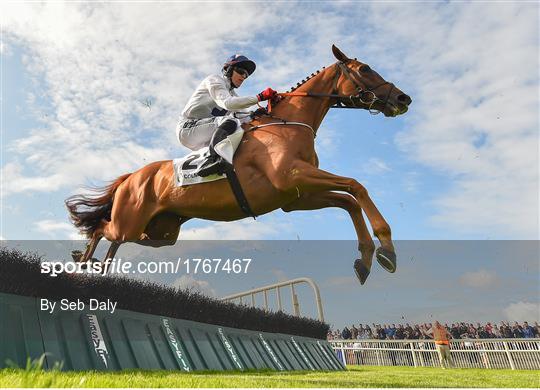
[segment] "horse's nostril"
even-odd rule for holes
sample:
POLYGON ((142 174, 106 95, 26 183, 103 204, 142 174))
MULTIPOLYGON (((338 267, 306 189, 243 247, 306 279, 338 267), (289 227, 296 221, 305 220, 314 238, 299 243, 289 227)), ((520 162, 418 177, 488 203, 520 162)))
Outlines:
POLYGON ((409 105, 412 101, 412 100, 409 96, 405 94, 402 94, 397 97, 398 101, 407 105, 409 105))

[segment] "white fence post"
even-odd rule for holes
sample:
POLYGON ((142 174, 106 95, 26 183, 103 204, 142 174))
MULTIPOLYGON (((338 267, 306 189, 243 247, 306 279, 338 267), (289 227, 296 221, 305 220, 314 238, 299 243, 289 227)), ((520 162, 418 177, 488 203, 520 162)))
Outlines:
POLYGON ((510 366, 512 370, 515 370, 515 367, 513 359, 511 355, 511 353, 508 347, 508 345, 507 341, 503 341, 504 348, 510 364, 510 366))
POLYGON ((413 359, 414 367, 417 367, 417 363, 415 351, 414 346, 414 342, 411 342, 410 345, 410 347, 413 359))
POLYGON ((294 284, 290 284, 291 288, 292 304, 295 316, 300 316, 300 310, 299 305, 298 298, 295 291, 294 284))
POLYGON ((346 356, 345 355, 345 351, 343 347, 342 346, 341 351, 342 359, 344 366, 347 366, 346 356))
POLYGON ((419 352, 420 358, 421 367, 424 367, 425 365, 423 357, 424 354, 422 350, 425 350, 425 345, 423 342, 423 345, 421 347, 419 352))

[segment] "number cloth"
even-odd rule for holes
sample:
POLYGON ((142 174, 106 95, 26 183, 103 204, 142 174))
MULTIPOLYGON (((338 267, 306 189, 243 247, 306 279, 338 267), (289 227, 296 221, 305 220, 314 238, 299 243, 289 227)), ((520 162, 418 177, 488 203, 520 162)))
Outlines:
MULTIPOLYGON (((187 156, 173 160, 173 164, 175 180, 175 186, 181 186, 190 185, 208 182, 226 178, 226 175, 211 175, 204 177, 199 176, 198 172, 201 166, 209 155, 209 151, 207 146, 196 151, 190 152, 187 156)), ((240 127, 237 131, 220 142, 215 147, 216 152, 226 160, 232 163, 235 150, 236 150, 242 139, 244 132, 240 127)))

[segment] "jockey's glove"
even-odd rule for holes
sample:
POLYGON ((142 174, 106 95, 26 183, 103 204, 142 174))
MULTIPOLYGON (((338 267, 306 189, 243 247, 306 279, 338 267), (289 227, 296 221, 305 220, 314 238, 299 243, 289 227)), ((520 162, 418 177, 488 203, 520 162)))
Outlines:
POLYGON ((272 88, 268 88, 261 92, 262 93, 257 94, 257 97, 259 101, 265 101, 267 100, 276 98, 278 93, 274 90, 272 88))

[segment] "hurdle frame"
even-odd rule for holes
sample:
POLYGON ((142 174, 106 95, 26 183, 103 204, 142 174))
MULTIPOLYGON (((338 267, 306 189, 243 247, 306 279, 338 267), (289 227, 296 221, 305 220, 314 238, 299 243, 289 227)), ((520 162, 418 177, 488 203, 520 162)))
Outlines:
POLYGON ((284 287, 290 286, 291 290, 291 297, 293 310, 295 316, 300 316, 300 306, 294 285, 306 283, 313 289, 316 304, 318 317, 319 321, 324 322, 324 314, 322 301, 319 288, 315 282, 311 278, 301 277, 264 286, 242 292, 229 295, 221 298, 222 301, 233 302, 238 299, 240 304, 244 304, 243 298, 249 296, 251 297, 251 306, 256 307, 255 298, 256 294, 263 293, 264 301, 264 308, 268 311, 268 291, 275 290, 278 304, 278 310, 282 311, 283 308, 280 289, 284 287))

